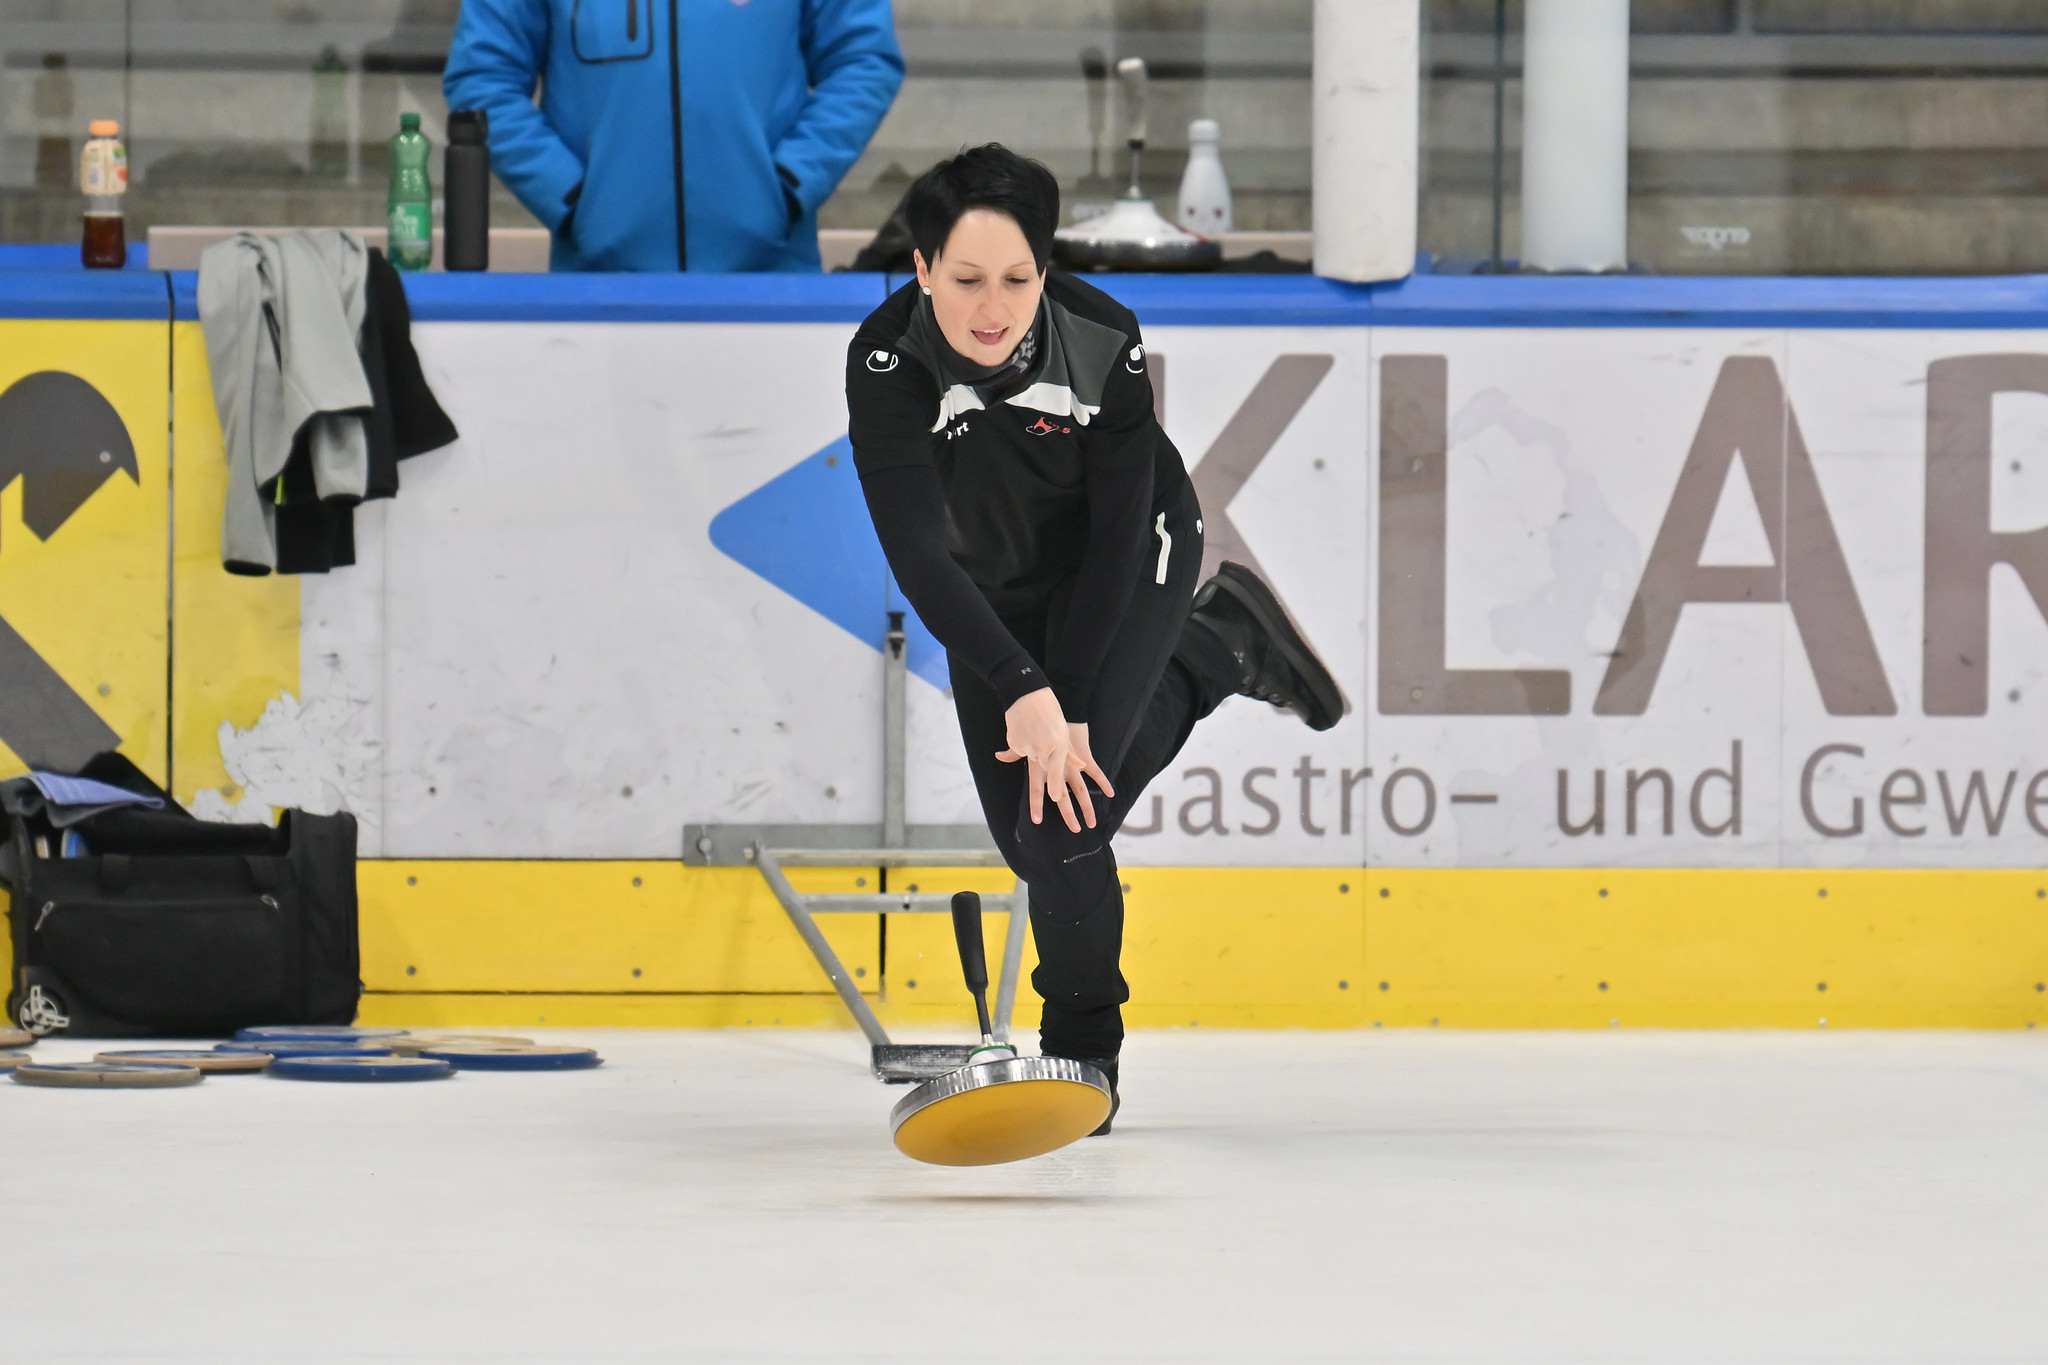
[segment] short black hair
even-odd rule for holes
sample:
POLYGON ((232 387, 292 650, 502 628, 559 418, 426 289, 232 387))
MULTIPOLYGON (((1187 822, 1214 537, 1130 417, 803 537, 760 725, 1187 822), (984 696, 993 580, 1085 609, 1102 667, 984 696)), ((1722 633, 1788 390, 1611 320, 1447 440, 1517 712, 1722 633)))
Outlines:
POLYGON ((1044 165, 994 142, 961 150, 955 157, 939 162, 917 179, 906 193, 901 207, 913 242, 929 266, 936 260, 961 216, 971 209, 985 208, 1004 213, 1018 223, 1041 273, 1047 268, 1059 219, 1060 197, 1057 180, 1044 165))

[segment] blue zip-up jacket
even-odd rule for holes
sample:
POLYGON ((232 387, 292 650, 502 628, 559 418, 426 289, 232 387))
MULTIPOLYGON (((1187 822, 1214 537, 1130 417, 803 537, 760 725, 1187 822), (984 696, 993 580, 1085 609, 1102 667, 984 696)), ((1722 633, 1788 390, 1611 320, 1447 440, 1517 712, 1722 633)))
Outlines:
POLYGON ((816 212, 862 151, 892 103, 904 72, 888 0, 463 0, 443 83, 449 106, 486 111, 493 171, 555 235, 551 265, 554 270, 817 271, 816 212))

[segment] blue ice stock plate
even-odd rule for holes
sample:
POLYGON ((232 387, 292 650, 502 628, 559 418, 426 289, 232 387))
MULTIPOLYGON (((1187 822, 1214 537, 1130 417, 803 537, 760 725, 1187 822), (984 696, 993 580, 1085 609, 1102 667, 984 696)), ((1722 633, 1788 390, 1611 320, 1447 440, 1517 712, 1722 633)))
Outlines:
POLYGON ((246 1027, 235 1034, 235 1042, 256 1042, 290 1040, 350 1041, 372 1041, 377 1039, 407 1036, 408 1030, 397 1028, 336 1025, 278 1025, 246 1027))
POLYGON ((381 1057, 392 1055, 390 1048, 367 1042, 312 1040, 299 1041, 235 1042, 216 1044, 215 1051, 235 1053, 263 1053, 274 1057, 342 1056, 381 1057))
POLYGON ((589 1069, 602 1065, 602 1059, 593 1049, 555 1046, 452 1046, 424 1050, 420 1055, 425 1058, 446 1061, 459 1069, 518 1071, 589 1069))
POLYGON ((453 1075, 455 1070, 448 1062, 415 1057, 371 1057, 327 1055, 279 1058, 268 1069, 268 1074, 294 1080, 345 1082, 403 1082, 442 1079, 453 1075))

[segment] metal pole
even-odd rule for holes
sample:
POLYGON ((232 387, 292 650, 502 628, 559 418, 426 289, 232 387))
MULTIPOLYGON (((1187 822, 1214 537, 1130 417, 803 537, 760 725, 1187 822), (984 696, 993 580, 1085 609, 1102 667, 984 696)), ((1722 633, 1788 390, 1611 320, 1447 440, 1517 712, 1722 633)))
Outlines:
POLYGON ((773 892, 872 1045, 887 1046, 890 1038, 861 994, 771 853, 758 845, 754 851, 759 867, 773 892))
POLYGON ((1491 262, 1493 273, 1501 273, 1503 266, 1504 167, 1505 160, 1504 137, 1504 118, 1506 14, 1507 0, 1496 0, 1494 35, 1492 212, 1491 262))
POLYGON ((1029 904, 1027 883, 1018 880, 1010 900, 1010 911, 1002 966, 999 981, 995 1023, 997 1040, 1007 1042, 1018 989, 1029 904))
POLYGON ((898 848, 906 846, 906 715, 907 661, 903 611, 888 612, 889 629, 885 638, 883 794, 883 847, 898 848))

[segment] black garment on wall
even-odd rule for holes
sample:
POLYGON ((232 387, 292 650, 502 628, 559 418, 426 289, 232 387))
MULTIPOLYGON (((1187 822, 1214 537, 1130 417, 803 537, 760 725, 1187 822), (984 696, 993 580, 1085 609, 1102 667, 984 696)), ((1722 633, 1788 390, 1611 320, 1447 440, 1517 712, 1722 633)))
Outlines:
MULTIPOLYGON (((381 250, 369 250, 365 315, 358 345, 374 405, 363 414, 369 460, 367 499, 395 497, 400 487, 398 462, 452 443, 459 434, 428 386, 410 337, 410 311, 402 280, 381 250)), ((314 483, 305 433, 300 432, 281 478, 283 496, 277 511, 278 573, 318 573, 354 564, 353 499, 320 499, 314 483)))

